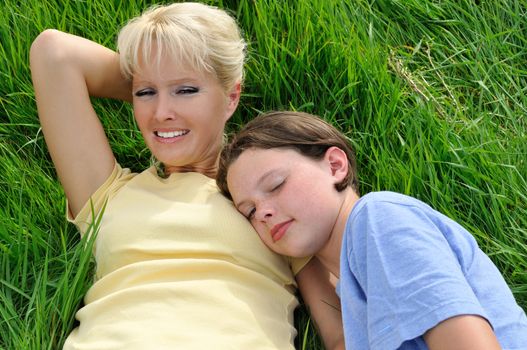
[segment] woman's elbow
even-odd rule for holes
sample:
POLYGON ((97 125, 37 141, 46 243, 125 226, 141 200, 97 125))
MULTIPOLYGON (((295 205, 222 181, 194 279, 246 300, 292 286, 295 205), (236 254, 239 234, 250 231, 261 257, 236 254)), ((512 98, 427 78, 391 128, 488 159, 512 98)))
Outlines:
POLYGON ((30 54, 29 56, 31 69, 35 69, 44 64, 48 64, 56 66, 64 60, 65 56, 62 43, 65 33, 59 31, 55 29, 46 29, 37 36, 32 43, 30 49, 30 54))

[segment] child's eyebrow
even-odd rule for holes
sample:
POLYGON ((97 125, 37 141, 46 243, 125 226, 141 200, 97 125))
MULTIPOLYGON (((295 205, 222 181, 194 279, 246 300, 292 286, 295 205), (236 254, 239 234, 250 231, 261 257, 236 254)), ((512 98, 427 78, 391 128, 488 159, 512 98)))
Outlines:
MULTIPOLYGON (((276 171, 275 169, 272 169, 262 174, 264 175, 260 176, 256 182, 254 187, 258 187, 259 186, 269 177, 273 175, 276 171)), ((250 201, 246 199, 243 199, 238 202, 233 201, 236 208, 240 208, 240 207, 250 201)))

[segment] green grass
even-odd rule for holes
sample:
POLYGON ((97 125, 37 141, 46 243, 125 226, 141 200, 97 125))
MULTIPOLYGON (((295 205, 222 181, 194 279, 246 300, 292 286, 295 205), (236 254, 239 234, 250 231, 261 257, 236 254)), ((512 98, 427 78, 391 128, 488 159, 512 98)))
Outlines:
MULTIPOLYGON (((250 45, 244 94, 241 105, 228 127, 233 132, 260 111, 283 108, 301 110, 320 115, 342 129, 351 139, 357 151, 362 193, 383 189, 401 192, 420 198, 464 225, 473 233, 482 248, 499 267, 522 307, 527 310, 527 92, 527 10, 525 1, 427 0, 338 0, 262 1, 214 1, 218 6, 230 9, 238 18, 250 45)), ((63 195, 45 146, 37 118, 28 65, 30 43, 41 30, 52 27, 82 35, 113 48, 118 27, 153 2, 147 1, 99 1, 3 0, 0 6, 0 349, 54 349, 60 347, 74 324, 74 315, 92 278, 91 250, 83 248, 75 228, 65 222, 63 195)), ((96 101, 96 108, 106 126, 113 147, 123 165, 138 171, 149 163, 149 155, 139 138, 129 107, 113 101, 96 101)), ((304 311, 299 310, 297 343, 299 349, 320 349, 321 345, 304 311)))

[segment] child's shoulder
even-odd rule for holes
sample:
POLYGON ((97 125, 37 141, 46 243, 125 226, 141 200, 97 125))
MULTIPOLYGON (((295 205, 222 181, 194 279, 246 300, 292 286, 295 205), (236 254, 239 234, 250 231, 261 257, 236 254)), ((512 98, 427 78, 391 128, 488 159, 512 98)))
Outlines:
POLYGON ((390 191, 377 191, 373 192, 370 192, 361 197, 359 201, 363 205, 370 205, 374 204, 381 205, 387 205, 391 204, 398 205, 419 206, 426 205, 425 203, 414 197, 409 196, 404 194, 390 191))
POLYGON ((352 217, 367 212, 369 217, 376 217, 385 219, 390 216, 397 218, 402 216, 413 215, 417 213, 423 213, 428 216, 434 216, 440 214, 424 202, 414 197, 395 192, 387 191, 376 191, 365 194, 361 197, 354 206, 350 215, 352 217))

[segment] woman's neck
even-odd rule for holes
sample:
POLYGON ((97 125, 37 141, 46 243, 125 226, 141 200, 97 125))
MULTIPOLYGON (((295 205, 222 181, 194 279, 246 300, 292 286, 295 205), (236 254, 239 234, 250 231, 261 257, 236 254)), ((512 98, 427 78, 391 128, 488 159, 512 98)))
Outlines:
POLYGON ((190 165, 185 166, 164 166, 164 173, 167 178, 170 174, 175 173, 181 173, 194 172, 202 174, 212 179, 215 179, 217 172, 217 166, 211 167, 202 167, 190 165))

